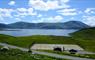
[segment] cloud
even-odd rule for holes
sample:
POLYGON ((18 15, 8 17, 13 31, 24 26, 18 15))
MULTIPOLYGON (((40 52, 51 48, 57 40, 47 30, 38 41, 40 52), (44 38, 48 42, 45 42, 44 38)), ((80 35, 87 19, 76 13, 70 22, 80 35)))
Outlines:
POLYGON ((36 17, 42 17, 42 14, 40 14, 36 17))
POLYGON ((15 18, 17 21, 21 21, 21 19, 19 18, 15 18))
POLYGON ((15 5, 15 1, 11 1, 7 4, 11 6, 15 5))
POLYGON ((72 16, 77 15, 77 10, 76 9, 72 9, 68 8, 70 9, 64 9, 57 11, 58 13, 63 15, 64 16, 70 16, 71 15, 72 16))
POLYGON ((17 8, 16 12, 18 13, 17 17, 18 15, 21 16, 30 16, 37 15, 37 13, 35 12, 33 12, 33 8, 17 8))
POLYGON ((32 15, 37 15, 37 12, 33 12, 33 8, 28 8, 27 13, 28 11, 28 15, 34 16, 32 15))
POLYGON ((44 17, 37 20, 34 20, 31 22, 36 23, 54 23, 61 22, 63 18, 63 17, 58 15, 56 16, 48 17, 44 17))
POLYGON ((17 20, 21 20, 17 18, 21 18, 22 16, 22 18, 26 16, 33 16, 38 14, 32 10, 34 9, 32 8, 20 8, 12 9, 4 8, 0 8, 0 19, 9 18, 13 18, 17 20))
POLYGON ((87 24, 91 26, 95 26, 95 16, 83 16, 83 21, 87 24))
POLYGON ((1 8, 0 9, 0 16, 5 17, 13 18, 12 17, 11 13, 15 10, 12 9, 8 9, 4 8, 5 9, 1 8))
POLYGON ((59 0, 63 3, 63 2, 66 3, 70 1, 68 0, 59 0))
POLYGON ((64 18, 63 17, 58 15, 59 16, 50 17, 43 19, 48 21, 44 21, 47 22, 54 23, 58 22, 62 22, 60 21, 64 18))
POLYGON ((60 0, 49 0, 46 2, 45 2, 42 0, 29 0, 29 6, 35 8, 33 9, 46 11, 53 9, 55 9, 66 8, 71 7, 65 3, 69 1, 70 0, 64 0, 64 1, 60 0), (60 6, 60 3, 61 1, 63 2, 60 6))
POLYGON ((59 21, 60 21, 64 18, 61 16, 56 16, 52 19, 59 21))
POLYGON ((95 14, 95 8, 87 8, 84 12, 88 14, 95 14))

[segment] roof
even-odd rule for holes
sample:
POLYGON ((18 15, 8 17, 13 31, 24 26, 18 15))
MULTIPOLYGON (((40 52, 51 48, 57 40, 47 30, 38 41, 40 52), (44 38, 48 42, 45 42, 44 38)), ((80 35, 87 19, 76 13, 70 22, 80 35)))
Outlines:
POLYGON ((79 46, 80 45, 68 44, 35 44, 30 48, 33 49, 52 49, 56 47, 60 47, 63 48, 63 47, 67 50, 74 49, 78 50, 82 50, 84 49, 79 46))

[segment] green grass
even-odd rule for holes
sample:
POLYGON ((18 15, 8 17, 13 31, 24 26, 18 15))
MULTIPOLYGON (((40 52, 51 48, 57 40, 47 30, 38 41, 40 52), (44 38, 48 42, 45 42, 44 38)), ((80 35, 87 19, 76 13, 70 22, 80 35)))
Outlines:
POLYGON ((75 42, 86 50, 88 51, 92 51, 95 52, 95 28, 91 28, 87 29, 83 29, 74 33, 71 34, 72 38, 75 39, 75 42))
POLYGON ((42 43, 55 44, 76 44, 72 41, 75 41, 69 37, 57 36, 41 36, 39 35, 33 36, 19 37, 14 37, 6 35, 0 35, 0 42, 6 43, 18 46, 27 48, 34 42, 38 43, 42 43), (69 42, 68 43, 68 41, 69 41, 69 42))
POLYGON ((8 51, 4 52, 0 51, 0 60, 68 60, 66 59, 59 59, 47 56, 35 54, 33 56, 31 53, 25 52, 15 49, 11 49, 8 51))

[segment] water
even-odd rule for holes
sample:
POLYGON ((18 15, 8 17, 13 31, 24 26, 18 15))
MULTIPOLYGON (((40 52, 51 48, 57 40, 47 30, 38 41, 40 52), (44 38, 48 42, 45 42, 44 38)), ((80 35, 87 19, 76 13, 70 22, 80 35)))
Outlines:
POLYGON ((38 35, 48 35, 61 36, 69 36, 69 34, 74 32, 78 30, 70 29, 9 29, 5 31, 0 31, 0 34, 4 34, 14 36, 25 36, 38 35))

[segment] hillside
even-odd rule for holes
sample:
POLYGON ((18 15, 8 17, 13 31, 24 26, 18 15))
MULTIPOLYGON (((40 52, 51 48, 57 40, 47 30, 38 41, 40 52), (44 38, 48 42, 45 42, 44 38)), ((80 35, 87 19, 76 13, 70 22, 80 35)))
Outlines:
POLYGON ((13 27, 11 28, 24 29, 78 29, 89 28, 89 26, 79 21, 68 21, 70 22, 60 23, 34 23, 22 22, 18 22, 10 24, 7 25, 11 27, 13 27))
POLYGON ((35 28, 35 24, 34 23, 22 22, 15 22, 17 23, 12 23, 7 25, 11 27, 11 28, 22 29, 30 29, 35 28))
POLYGON ((89 26, 82 22, 78 21, 67 21, 69 22, 65 22, 63 26, 65 30, 66 29, 80 29, 89 28, 89 26))
POLYGON ((6 28, 10 28, 8 25, 0 23, 0 29, 6 28))
POLYGON ((90 28, 88 29, 83 29, 74 33, 71 34, 72 38, 75 39, 76 43, 78 44, 86 50, 90 51, 94 51, 95 53, 95 28, 90 28))
POLYGON ((95 38, 95 28, 90 28, 88 29, 83 29, 78 31, 71 34, 72 36, 73 37, 78 39, 87 40, 94 40, 95 38))

